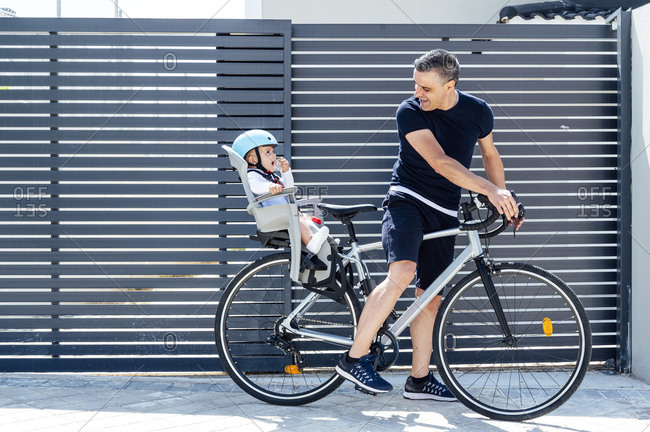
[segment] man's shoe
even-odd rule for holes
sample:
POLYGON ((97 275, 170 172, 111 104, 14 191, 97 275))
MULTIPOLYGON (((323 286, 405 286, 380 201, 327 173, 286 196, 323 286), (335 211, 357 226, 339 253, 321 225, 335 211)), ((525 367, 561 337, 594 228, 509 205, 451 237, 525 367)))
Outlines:
POLYGON ((428 381, 419 385, 414 382, 412 375, 407 379, 403 396, 408 399, 423 400, 450 401, 449 402, 457 400, 444 384, 441 383, 434 378, 432 372, 429 372, 428 381))
POLYGON ((376 371, 373 365, 377 355, 368 355, 361 357, 358 362, 348 362, 346 358, 346 352, 340 358, 335 371, 344 378, 354 383, 360 387, 370 392, 377 393, 385 393, 392 390, 392 385, 382 378, 376 371))

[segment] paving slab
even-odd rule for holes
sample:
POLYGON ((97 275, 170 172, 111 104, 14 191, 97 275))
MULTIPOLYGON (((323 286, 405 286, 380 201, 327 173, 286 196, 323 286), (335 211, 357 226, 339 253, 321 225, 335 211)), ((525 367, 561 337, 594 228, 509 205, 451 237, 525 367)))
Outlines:
POLYGON ((352 384, 347 383, 325 398, 305 406, 291 407, 269 405, 246 394, 225 375, 165 376, 74 374, 44 374, 8 373, 0 376, 0 426, 3 431, 72 431, 95 432, 124 431, 146 432, 151 431, 302 431, 306 432, 363 431, 415 431, 564 432, 650 432, 650 385, 626 375, 621 375, 606 371, 590 371, 577 393, 556 411, 535 420, 517 423, 491 420, 476 414, 459 403, 405 400, 402 396, 405 374, 400 372, 382 373, 396 387, 391 393, 372 397, 356 392, 352 384))

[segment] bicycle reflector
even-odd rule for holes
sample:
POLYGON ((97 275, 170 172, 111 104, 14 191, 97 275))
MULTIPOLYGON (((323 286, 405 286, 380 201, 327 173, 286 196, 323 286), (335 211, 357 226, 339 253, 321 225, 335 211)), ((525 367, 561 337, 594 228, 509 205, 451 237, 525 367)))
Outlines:
POLYGON ((287 365, 284 370, 288 374, 300 374, 301 372, 300 368, 296 365, 292 364, 291 365, 287 365))
POLYGON ((543 320, 542 325, 544 333, 547 337, 550 337, 553 333, 553 325, 551 320, 547 317, 546 316, 543 320))

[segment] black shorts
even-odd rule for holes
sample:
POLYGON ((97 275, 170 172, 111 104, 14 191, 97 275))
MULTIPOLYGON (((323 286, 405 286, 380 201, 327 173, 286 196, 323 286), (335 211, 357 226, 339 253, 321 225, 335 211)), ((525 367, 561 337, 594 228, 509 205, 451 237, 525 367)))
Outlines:
POLYGON ((455 236, 451 236, 423 241, 422 238, 424 234, 458 227, 460 223, 458 218, 447 215, 434 209, 414 198, 400 192, 390 191, 383 202, 384 212, 382 224, 382 243, 386 256, 388 264, 406 259, 417 263, 416 274, 416 287, 426 289, 448 266, 453 261, 454 255, 455 236))

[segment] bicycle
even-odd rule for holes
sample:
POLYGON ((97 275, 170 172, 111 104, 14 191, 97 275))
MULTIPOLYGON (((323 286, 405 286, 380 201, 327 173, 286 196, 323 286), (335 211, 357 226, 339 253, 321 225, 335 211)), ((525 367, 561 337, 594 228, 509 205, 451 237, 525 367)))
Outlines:
MULTIPOLYGON (((447 386, 464 405, 478 413, 493 419, 519 421, 539 417, 561 406, 577 389, 585 376, 591 357, 591 331, 584 308, 575 293, 555 275, 527 263, 498 263, 490 258, 488 245, 482 246, 481 239, 496 236, 509 225, 504 215, 498 228, 487 230, 500 216, 486 196, 479 196, 461 205, 463 221, 458 228, 426 234, 424 240, 465 233, 470 243, 420 297, 415 300, 401 316, 392 314, 378 333, 370 350, 377 355, 377 370, 385 370, 394 364, 399 353, 398 337, 426 304, 472 260, 477 268, 462 279, 446 294, 437 314, 434 330, 434 359, 438 371, 447 386), (488 216, 475 220, 471 214, 481 208, 487 208, 488 216)), ((277 405, 298 405, 313 402, 331 393, 345 381, 334 372, 339 355, 351 347, 361 307, 355 288, 367 297, 373 286, 361 253, 382 248, 381 242, 360 245, 351 220, 360 213, 377 210, 373 205, 342 206, 319 204, 319 208, 345 224, 349 233, 349 247, 337 249, 344 266, 337 272, 340 294, 309 289, 289 278, 291 257, 288 252, 270 254, 244 267, 229 283, 222 296, 215 318, 215 336, 220 359, 226 371, 238 386, 257 399, 277 405)), ((262 239, 270 246, 289 247, 287 237, 272 232, 262 239)))

